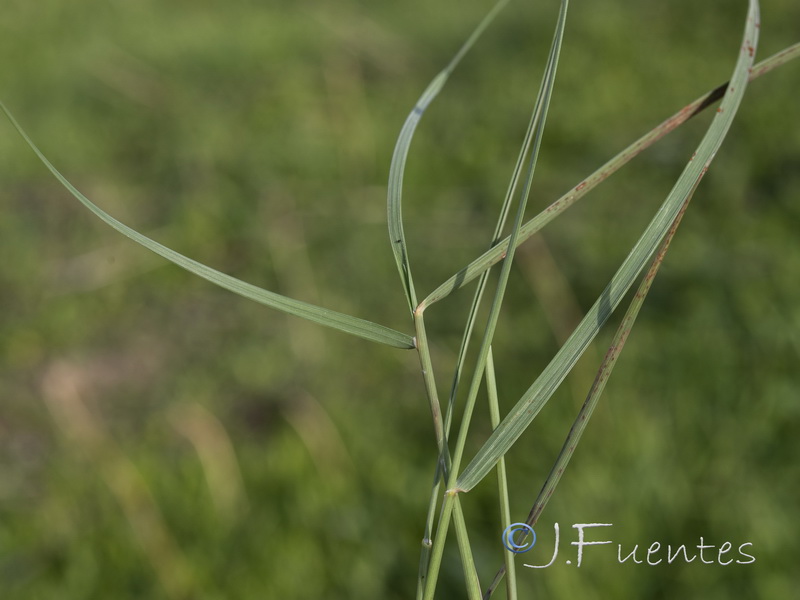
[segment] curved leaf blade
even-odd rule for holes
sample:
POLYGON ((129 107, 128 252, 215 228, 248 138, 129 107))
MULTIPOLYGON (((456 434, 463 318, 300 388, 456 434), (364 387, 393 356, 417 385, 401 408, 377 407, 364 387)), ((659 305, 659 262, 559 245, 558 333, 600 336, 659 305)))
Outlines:
POLYGON ((402 188, 406 162, 414 133, 426 109, 439 93, 460 61, 509 0, 499 0, 492 9, 484 18, 445 68, 435 76, 423 93, 408 116, 402 128, 395 146, 390 168, 387 198, 387 209, 388 227, 392 249, 410 309, 413 313, 417 303, 410 266, 407 247, 402 220, 402 188))
MULTIPOLYGON (((722 98, 731 82, 726 82, 692 102, 631 144, 554 202, 538 215, 531 219, 522 226, 517 243, 518 245, 524 242, 636 156, 654 144, 672 131, 722 98)), ((429 306, 445 298, 466 285, 502 260, 508 248, 510 239, 506 237, 458 272, 449 278, 426 297, 422 302, 422 306, 429 306)), ((788 47, 760 62, 750 70, 749 82, 792 60, 800 58, 800 42, 788 47)))
POLYGON ((499 318, 514 258, 515 242, 524 219, 524 213, 530 193, 546 124, 547 115, 555 84, 555 80, 566 23, 569 0, 562 0, 545 70, 533 111, 532 123, 534 136, 527 161, 527 172, 517 205, 516 215, 512 228, 508 254, 504 259, 490 308, 462 416, 462 421, 456 443, 448 486, 454 484, 463 453, 472 415, 499 318))
POLYGON ((552 395, 580 357, 640 274, 650 258, 665 238, 685 202, 707 170, 729 129, 741 101, 748 82, 758 37, 759 6, 757 0, 750 0, 743 42, 731 80, 719 109, 700 144, 665 201, 601 295, 553 359, 492 434, 457 480, 453 491, 467 492, 485 477, 525 430, 552 395))
POLYGON ((190 272, 234 293, 283 312, 371 341, 399 348, 410 349, 414 347, 413 337, 378 324, 277 294, 237 279, 187 257, 143 235, 109 215, 88 199, 61 174, 44 155, 18 123, 1 101, 0 108, 40 160, 69 192, 87 208, 107 224, 129 238, 155 253, 190 272))
MULTIPOLYGON (((585 430, 614 367, 627 341, 640 309, 643 304, 691 198, 690 194, 669 231, 660 249, 653 260, 618 328, 584 402, 563 444, 560 452, 525 521, 531 528, 535 525, 555 490, 585 430)), ((486 599, 491 596, 494 590, 508 571, 509 585, 513 583, 513 562, 506 564, 498 570, 485 595, 486 599)), ((498 471, 503 467, 505 459, 501 458, 498 463, 498 471)))

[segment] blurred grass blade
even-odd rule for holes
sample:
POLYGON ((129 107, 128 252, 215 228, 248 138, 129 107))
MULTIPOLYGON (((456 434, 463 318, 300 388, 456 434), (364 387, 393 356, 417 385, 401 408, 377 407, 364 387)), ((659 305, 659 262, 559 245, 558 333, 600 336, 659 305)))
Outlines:
POLYGON ((182 255, 143 235, 112 217, 93 203, 80 192, 52 165, 17 122, 1 101, 0 107, 20 134, 42 162, 70 193, 107 224, 134 241, 181 267, 221 287, 247 298, 289 314, 372 341, 400 348, 409 349, 414 347, 412 337, 378 324, 289 298, 244 282, 182 255))
POLYGON ((747 85, 749 72, 757 44, 759 13, 757 0, 750 0, 743 41, 731 81, 724 98, 706 134, 665 201, 606 288, 570 337, 542 373, 492 434, 455 483, 455 491, 468 491, 481 481, 521 435, 555 391, 642 271, 647 262, 663 241, 684 203, 708 168, 729 129, 747 85))
POLYGON ((406 162, 413 135, 426 109, 442 89, 450 75, 468 51, 509 0, 500 0, 484 18, 447 66, 433 79, 419 99, 404 123, 395 146, 390 168, 387 207, 389 232, 392 249, 410 309, 412 313, 417 304, 402 221, 402 187, 406 162))
MULTIPOLYGON (((692 102, 631 144, 551 204, 546 209, 523 225, 517 243, 518 245, 527 240, 624 165, 672 131, 722 98, 731 83, 726 82, 692 102)), ((427 307, 443 299, 466 285, 503 259, 509 244, 509 237, 506 237, 467 266, 449 278, 422 301, 422 305, 427 307)), ((778 67, 800 57, 800 43, 796 43, 753 66, 749 74, 750 81, 773 70, 778 67)))

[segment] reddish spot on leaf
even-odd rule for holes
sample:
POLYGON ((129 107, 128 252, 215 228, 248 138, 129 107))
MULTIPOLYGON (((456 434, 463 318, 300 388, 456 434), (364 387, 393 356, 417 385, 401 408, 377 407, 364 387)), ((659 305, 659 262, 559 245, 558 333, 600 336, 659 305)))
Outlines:
POLYGON ((576 191, 580 191, 584 188, 586 187, 587 183, 588 182, 584 181, 576 187, 576 191))
POLYGON ((717 113, 722 113, 723 111, 723 110, 721 107, 717 109, 717 113))

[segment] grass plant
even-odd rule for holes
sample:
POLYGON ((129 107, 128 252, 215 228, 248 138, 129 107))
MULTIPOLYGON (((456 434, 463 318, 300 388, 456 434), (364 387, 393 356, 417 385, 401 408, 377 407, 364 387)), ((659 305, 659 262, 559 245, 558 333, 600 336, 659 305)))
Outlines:
MULTIPOLYGON (((118 220, 86 196, 53 165, 3 103, 0 107, 30 148, 67 191, 105 223, 142 246, 195 275, 236 294, 290 315, 384 346, 417 354, 436 442, 430 446, 430 465, 434 472, 422 534, 416 590, 417 600, 434 600, 441 574, 445 569, 449 527, 455 530, 464 588, 470 600, 492 597, 503 579, 508 600, 519 598, 519 558, 499 544, 500 532, 518 520, 511 508, 507 457, 626 298, 631 298, 591 387, 524 522, 534 527, 555 491, 585 431, 692 198, 730 130, 751 82, 800 56, 800 44, 793 45, 760 62, 755 61, 760 29, 759 2, 749 0, 741 44, 728 82, 718 86, 672 115, 576 184, 530 220, 525 217, 534 185, 537 164, 547 135, 546 125, 559 71, 573 67, 559 64, 562 46, 569 44, 568 0, 561 0, 542 79, 491 237, 485 241, 487 250, 420 299, 412 265, 418 251, 404 232, 404 179, 415 131, 424 125, 423 117, 469 51, 510 2, 497 2, 445 68, 433 79, 409 113, 396 142, 389 173, 387 213, 389 242, 401 281, 396 293, 403 296, 410 314, 404 331, 262 288, 229 275, 171 249, 118 220), (510 409, 503 410, 501 398, 502 381, 495 362, 495 334, 502 319, 506 292, 513 274, 517 249, 636 157, 695 116, 716 109, 693 153, 684 157, 685 168, 604 289, 564 343, 510 409), (470 284, 475 286, 452 371, 435 366, 436 344, 427 328, 427 310, 470 284), (470 493, 492 473, 497 474, 496 543, 489 552, 475 544, 470 493), (480 401, 488 407, 481 427, 492 432, 483 439, 475 432, 480 401), (481 574, 498 566, 499 570, 489 582, 481 574), (444 378, 451 383, 440 397, 444 378), (629 293, 638 280, 638 289, 631 297, 629 293)), ((155 502, 146 491, 134 494, 145 500, 131 504, 123 492, 116 491, 132 520, 150 520, 158 526, 146 526, 144 546, 159 546, 181 570, 173 577, 158 559, 154 564, 169 598, 200 597, 185 561, 164 527, 155 502)), ((76 435, 91 453, 95 447, 111 448, 101 474, 115 490, 139 479, 99 425, 92 424, 88 436, 76 435)))

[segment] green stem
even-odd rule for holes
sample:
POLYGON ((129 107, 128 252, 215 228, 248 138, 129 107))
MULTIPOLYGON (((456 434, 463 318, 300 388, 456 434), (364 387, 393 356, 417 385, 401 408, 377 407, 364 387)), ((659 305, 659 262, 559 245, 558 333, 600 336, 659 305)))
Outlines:
POLYGON ((440 461, 447 466, 447 443, 442 420, 441 408, 436 385, 423 313, 419 311, 414 311, 414 321, 416 336, 414 340, 419 357, 422 374, 432 416, 436 441, 440 457, 440 461))
MULTIPOLYGON (((486 380, 489 403, 491 424, 493 429, 497 427, 500 421, 499 403, 497 390, 493 356, 490 348, 486 366, 486 380)), ((508 484, 504 458, 500 458, 497 466, 501 524, 503 531, 511 525, 510 514, 510 505, 508 491, 508 484)), ((504 547, 504 567, 509 576, 507 584, 507 600, 517 600, 517 585, 514 559, 516 555, 504 547)))
POLYGON ((421 600, 424 592, 425 582, 428 573, 430 554, 432 546, 432 542, 431 538, 436 507, 437 507, 439 491, 441 487, 441 481, 440 470, 437 464, 434 482, 432 488, 425 528, 421 545, 421 552, 418 577, 416 599, 421 600))
MULTIPOLYGON (((440 406, 423 314, 421 311, 414 311, 414 318, 416 333, 416 345, 420 359, 423 377, 432 413, 439 457, 430 501, 425 533, 423 539, 418 578, 418 595, 428 577, 428 558, 430 546, 430 532, 441 480, 447 480, 450 468, 450 458, 446 435, 442 423, 440 406)), ((459 547, 466 580, 474 590, 474 582, 478 580, 465 526, 457 528, 459 547)), ((477 598, 480 599, 479 585, 477 598)))
POLYGON ((428 571, 428 575, 426 579, 423 600, 433 600, 441 564, 445 542, 449 528, 452 513, 457 494, 451 491, 446 491, 438 525, 430 555, 430 559, 428 571))
POLYGON ((430 568, 426 583, 424 600, 432 600, 438 577, 445 542, 453 509, 458 500, 455 487, 459 467, 463 454, 472 414, 491 345, 510 272, 516 245, 514 244, 522 223, 540 147, 557 67, 569 0, 562 0, 556 28, 542 83, 533 113, 536 124, 536 131, 528 165, 528 173, 520 199, 511 236, 509 251, 503 263, 497 288, 494 297, 468 394, 457 441, 449 473, 448 484, 438 528, 432 551, 430 568))
POLYGON ((469 600, 482 600, 482 596, 479 580, 472 553, 468 535, 467 528, 460 501, 456 498, 453 515, 454 526, 456 531, 458 545, 464 566, 465 578, 469 600))

